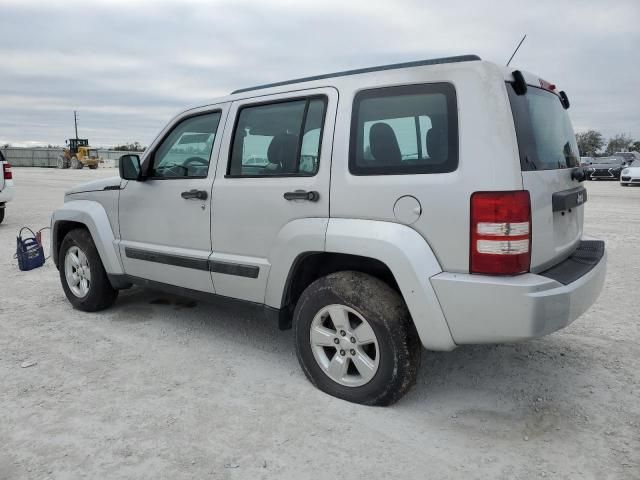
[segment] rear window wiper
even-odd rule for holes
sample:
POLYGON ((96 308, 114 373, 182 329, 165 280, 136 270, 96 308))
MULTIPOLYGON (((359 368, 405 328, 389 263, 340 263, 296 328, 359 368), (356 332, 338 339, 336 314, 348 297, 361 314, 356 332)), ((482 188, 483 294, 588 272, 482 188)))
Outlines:
POLYGON ((530 159, 528 155, 525 155, 525 162, 529 165, 531 166, 531 170, 537 170, 538 168, 536 164, 530 159))

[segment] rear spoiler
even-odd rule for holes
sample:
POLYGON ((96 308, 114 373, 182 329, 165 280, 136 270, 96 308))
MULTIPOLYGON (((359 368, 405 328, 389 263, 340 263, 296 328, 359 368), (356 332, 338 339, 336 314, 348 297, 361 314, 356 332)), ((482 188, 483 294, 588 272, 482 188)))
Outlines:
MULTIPOLYGON (((523 74, 520 70, 516 70, 512 72, 514 80, 512 83, 514 90, 517 95, 526 95, 528 88, 528 84, 527 84, 523 74)), ((565 91, 561 91, 557 93, 557 94, 564 109, 566 110, 570 107, 570 103, 567 95, 565 91)), ((540 79, 541 87, 550 92, 556 94, 553 90, 555 90, 555 86, 541 80, 540 79)))

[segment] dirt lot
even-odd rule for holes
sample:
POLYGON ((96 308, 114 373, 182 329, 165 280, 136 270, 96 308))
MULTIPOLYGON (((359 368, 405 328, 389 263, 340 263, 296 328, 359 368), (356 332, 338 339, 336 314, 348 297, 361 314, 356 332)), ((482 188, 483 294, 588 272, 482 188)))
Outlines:
POLYGON ((472 478, 574 478, 579 479, 640 478, 640 330, 639 326, 640 250, 640 188, 623 188, 614 182, 590 182, 585 233, 607 240, 609 259, 608 281, 597 305, 566 330, 538 340, 512 345, 464 347, 448 353, 425 353, 417 385, 402 401, 390 408, 363 407, 337 400, 312 388, 299 368, 294 353, 291 331, 281 332, 257 314, 136 289, 123 292, 114 308, 96 315, 74 311, 64 297, 54 265, 29 272, 19 272, 13 256, 17 229, 22 225, 47 226, 51 211, 62 203, 64 190, 77 182, 117 173, 110 169, 74 171, 14 168, 17 195, 0 230, 0 479, 159 478, 283 479, 472 478), (22 362, 38 362, 22 369, 22 362))

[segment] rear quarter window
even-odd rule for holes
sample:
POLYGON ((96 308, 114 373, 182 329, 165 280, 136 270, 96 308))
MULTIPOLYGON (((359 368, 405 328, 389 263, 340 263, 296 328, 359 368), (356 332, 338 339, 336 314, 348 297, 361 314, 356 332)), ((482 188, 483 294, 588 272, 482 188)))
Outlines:
POLYGON ((444 173, 456 170, 458 165, 458 130, 456 96, 454 86, 444 83, 379 88, 361 91, 354 98, 351 126, 349 164, 350 173, 357 175, 378 175, 444 173))

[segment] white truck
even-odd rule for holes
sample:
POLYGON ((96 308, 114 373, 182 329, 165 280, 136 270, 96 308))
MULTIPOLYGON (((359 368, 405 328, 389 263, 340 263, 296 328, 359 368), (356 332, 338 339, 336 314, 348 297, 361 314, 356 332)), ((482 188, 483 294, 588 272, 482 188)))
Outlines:
POLYGON ((0 150, 0 223, 2 223, 5 217, 6 204, 14 198, 14 187, 12 170, 11 166, 4 157, 0 150))
POLYGON ((140 284, 207 299, 224 298, 257 306, 284 328, 293 326, 298 359, 307 377, 321 390, 352 402, 386 406, 401 397, 415 381, 422 349, 450 350, 461 344, 512 342, 549 334, 571 323, 595 301, 605 281, 606 255, 604 241, 583 239, 583 215, 587 194, 565 93, 536 75, 501 67, 471 55, 341 72, 239 90, 229 96, 183 112, 170 121, 142 157, 127 155, 120 159, 120 176, 79 185, 66 193, 64 206, 52 216, 52 251, 67 298, 75 308, 90 312, 110 307, 121 289, 140 284))

